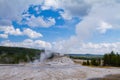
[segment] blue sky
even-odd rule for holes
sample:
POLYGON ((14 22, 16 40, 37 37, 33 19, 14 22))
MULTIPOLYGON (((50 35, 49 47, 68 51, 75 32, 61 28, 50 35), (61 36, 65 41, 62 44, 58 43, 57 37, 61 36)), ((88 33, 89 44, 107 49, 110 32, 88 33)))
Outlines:
POLYGON ((9 46, 24 47, 37 48, 39 49, 44 48, 63 53, 84 53, 103 54, 109 52, 113 50, 117 52, 120 52, 120 47, 119 49, 120 41, 120 22, 119 24, 120 18, 120 10, 119 12, 120 5, 119 0, 105 0, 107 1, 101 0, 70 0, 60 0, 62 1, 56 0, 25 0, 27 1, 21 0, 17 0, 19 1, 13 0, 10 1, 6 0, 1 0, 0 3, 0 45, 3 46, 9 46))

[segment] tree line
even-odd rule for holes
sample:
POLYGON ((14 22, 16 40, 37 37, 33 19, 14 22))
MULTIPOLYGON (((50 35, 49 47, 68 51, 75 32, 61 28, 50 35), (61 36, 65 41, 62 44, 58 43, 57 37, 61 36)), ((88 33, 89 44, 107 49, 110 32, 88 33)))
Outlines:
POLYGON ((28 48, 14 47, 8 47, 0 46, 0 64, 17 64, 23 62, 32 62, 36 59, 40 57, 40 54, 42 50, 28 48))
POLYGON ((86 60, 88 61, 83 61, 82 65, 90 65, 97 66, 101 66, 102 64, 102 59, 100 58, 93 58, 91 59, 86 60))
POLYGON ((103 55, 103 58, 93 58, 86 61, 83 61, 83 65, 88 65, 101 66, 113 66, 120 67, 120 54, 116 53, 113 51, 109 52, 111 53, 107 53, 103 55))
POLYGON ((103 65, 106 66, 120 66, 120 54, 116 53, 113 51, 112 52, 104 55, 103 60, 103 65))

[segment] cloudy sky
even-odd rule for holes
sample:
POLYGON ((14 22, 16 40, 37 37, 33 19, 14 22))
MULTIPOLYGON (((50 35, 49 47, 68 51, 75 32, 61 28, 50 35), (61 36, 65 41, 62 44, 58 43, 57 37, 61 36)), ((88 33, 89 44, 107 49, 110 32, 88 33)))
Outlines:
POLYGON ((113 51, 120 52, 120 0, 0 0, 0 45, 3 46, 8 46, 25 47, 41 49, 42 48, 53 50, 58 52, 67 53, 80 53, 84 54, 87 53, 98 54, 102 54, 113 51))

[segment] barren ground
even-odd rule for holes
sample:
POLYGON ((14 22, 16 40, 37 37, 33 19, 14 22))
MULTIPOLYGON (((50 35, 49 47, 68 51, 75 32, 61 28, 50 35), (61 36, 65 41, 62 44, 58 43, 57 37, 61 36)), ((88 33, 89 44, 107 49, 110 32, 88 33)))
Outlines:
POLYGON ((55 58, 50 61, 49 60, 45 62, 41 63, 42 62, 29 63, 28 65, 28 63, 24 65, 0 65, 0 80, 87 80, 92 78, 103 77, 106 75, 115 74, 120 74, 120 68, 111 67, 103 68, 91 67, 83 66, 79 64, 75 64, 70 58, 64 57, 59 57, 55 58))

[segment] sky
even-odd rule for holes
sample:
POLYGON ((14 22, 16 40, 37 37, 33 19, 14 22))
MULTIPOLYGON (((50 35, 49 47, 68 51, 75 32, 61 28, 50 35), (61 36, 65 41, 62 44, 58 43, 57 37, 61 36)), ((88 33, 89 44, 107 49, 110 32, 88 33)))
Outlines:
POLYGON ((62 53, 83 54, 89 53, 94 54, 102 54, 107 53, 112 51, 112 50, 116 52, 120 52, 120 46, 119 48, 120 42, 120 0, 0 0, 0 46, 24 47, 30 48, 43 49, 47 49, 58 52, 62 53))

